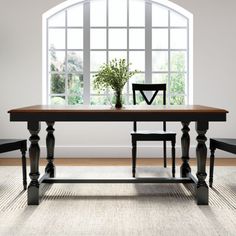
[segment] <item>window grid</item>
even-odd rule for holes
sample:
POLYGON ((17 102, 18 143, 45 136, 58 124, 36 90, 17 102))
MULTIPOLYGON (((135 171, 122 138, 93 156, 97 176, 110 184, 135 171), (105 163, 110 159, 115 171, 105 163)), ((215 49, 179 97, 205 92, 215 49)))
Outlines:
MULTIPOLYGON (((170 46, 171 48, 170 41, 170 10, 168 10, 168 80, 167 85, 170 90, 170 81, 171 75, 170 71, 171 69, 171 63, 170 65, 171 59, 171 55, 170 46)), ((170 92, 167 91, 167 104, 170 104, 170 92)))
MULTIPOLYGON (((128 27, 122 26, 90 26, 90 29, 125 29, 128 27)), ((182 26, 152 26, 153 29, 188 29, 188 27, 182 26)), ((66 26, 68 27, 62 26, 48 26, 48 29, 66 29, 64 28, 71 29, 82 29, 85 27, 79 26, 66 26)), ((145 29, 145 27, 143 26, 129 26, 129 29, 145 29)))
MULTIPOLYGON (((131 1, 127 0, 127 61, 128 65, 130 63, 129 52, 129 42, 130 34, 129 36, 130 31, 129 24, 129 2, 131 1)), ((129 82, 127 82, 127 87, 125 93, 126 103, 129 104, 129 82)))
MULTIPOLYGON (((109 44, 109 26, 108 28, 109 24, 109 0, 106 0, 106 63, 110 62, 109 61, 108 59, 109 55, 109 50, 108 52, 109 44)), ((105 95, 107 98, 109 95, 108 89, 107 88, 105 95)))
POLYGON ((83 83, 83 94, 84 104, 88 105, 90 102, 90 62, 91 64, 90 58, 90 40, 86 40, 89 39, 90 39, 90 14, 89 16, 90 10, 90 3, 89 1, 84 3, 84 15, 83 19, 84 33, 84 39, 83 41, 84 47, 83 70, 84 68, 83 83))
MULTIPOLYGON (((190 96, 189 91, 189 79, 190 75, 189 70, 190 64, 189 60, 190 61, 189 57, 190 45, 189 46, 190 38, 189 31, 188 29, 187 31, 187 53, 188 51, 187 56, 187 78, 185 86, 185 91, 187 91, 187 94, 185 98, 185 103, 187 104, 189 101, 188 100, 190 96)), ((189 29, 189 21, 187 18, 187 28, 189 29)))
POLYGON ((67 49, 68 45, 68 19, 67 10, 65 10, 65 27, 66 25, 65 32, 65 70, 66 74, 65 79, 65 101, 67 105, 68 103, 68 47, 67 49))
MULTIPOLYGON (((141 74, 145 73, 145 82, 147 83, 151 82, 152 74, 168 74, 167 86, 170 88, 171 75, 177 73, 183 73, 185 80, 185 92, 184 94, 167 91, 167 100, 169 104, 171 97, 178 95, 184 96, 185 103, 188 103, 189 91, 189 21, 186 17, 187 22, 187 26, 171 26, 170 24, 171 18, 170 20, 172 8, 168 10, 168 26, 152 26, 151 22, 151 30, 147 31, 146 18, 145 23, 145 27, 133 26, 129 26, 129 4, 130 0, 127 0, 127 27, 109 26, 109 0, 106 0, 106 26, 90 26, 85 29, 85 27, 68 26, 68 18, 67 9, 65 9, 65 26, 48 26, 48 20, 47 23, 47 42, 48 42, 49 29, 65 29, 65 49, 55 49, 56 52, 65 52, 65 72, 49 72, 47 67, 47 75, 52 74, 65 75, 65 93, 59 94, 51 94, 50 87, 50 81, 51 80, 47 79, 48 83, 47 82, 48 99, 52 96, 58 96, 62 97, 65 96, 66 104, 68 104, 68 96, 75 94, 70 94, 68 90, 68 52, 82 52, 87 50, 92 51, 106 51, 106 64, 109 60, 109 52, 116 51, 126 51, 127 55, 127 62, 130 62, 129 54, 136 51, 138 52, 144 51, 147 55, 147 44, 145 45, 145 49, 130 49, 129 41, 129 37, 130 29, 145 29, 145 35, 148 33, 149 35, 145 36, 146 39, 150 38, 152 42, 152 29, 168 29, 168 49, 155 49, 151 47, 151 56, 153 52, 168 52, 168 70, 166 71, 153 70, 152 66, 152 62, 150 62, 151 66, 147 66, 147 62, 145 65, 145 71, 141 71, 140 75, 141 74), (89 44, 86 48, 80 49, 68 49, 68 29, 83 29, 85 36, 86 30, 97 29, 106 29, 106 48, 102 49, 91 49, 89 44), (109 49, 109 29, 126 29, 127 33, 127 48, 121 49, 109 49), (172 29, 185 29, 187 33, 187 42, 186 49, 171 48, 171 41, 170 43, 172 29), (171 52, 186 52, 186 70, 180 71, 182 72, 171 70, 171 52)), ((84 69, 83 95, 84 93, 84 103, 89 104, 90 96, 103 96, 103 95, 96 94, 90 93, 90 83, 89 85, 90 77, 89 73, 95 73, 98 71, 92 71, 87 69, 87 73, 84 69), (87 86, 84 85, 87 80, 87 86)), ((155 4, 162 5, 155 2, 145 1, 145 16, 148 10, 148 5, 151 15, 152 13, 152 5, 155 4)), ((131 95, 129 89, 129 83, 127 83, 126 91, 123 92, 126 96, 126 102, 129 103, 129 99, 131 95)), ((86 66, 86 62, 89 63, 86 68, 90 68, 90 60, 86 61, 84 56, 83 61, 83 66, 86 66)), ((78 4, 85 4, 89 5, 90 1, 86 1, 78 4)), ((90 11, 85 12, 89 15, 87 19, 91 17, 90 16, 90 11)), ((108 90, 104 96, 108 96, 109 96, 108 90)), ((47 45, 47 52, 50 52, 50 50, 47 45)), ((147 60, 147 56, 145 56, 145 61, 147 60)), ((47 66, 48 64, 48 56, 47 58, 47 66)))
POLYGON ((49 71, 49 67, 52 65, 49 65, 49 52, 50 54, 48 46, 49 38, 49 32, 48 19, 46 22, 47 27, 46 25, 46 32, 47 30, 46 37, 46 51, 47 49, 46 54, 46 79, 47 77, 46 84, 46 92, 47 90, 46 97, 46 102, 48 105, 51 97, 50 93, 51 93, 50 89, 51 85, 50 87, 49 71))

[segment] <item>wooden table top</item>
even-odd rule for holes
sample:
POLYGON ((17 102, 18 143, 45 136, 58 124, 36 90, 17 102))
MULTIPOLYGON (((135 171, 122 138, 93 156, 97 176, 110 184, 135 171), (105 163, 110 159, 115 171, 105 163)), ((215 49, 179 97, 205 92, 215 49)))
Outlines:
POLYGON ((191 120, 189 121, 196 120, 226 121, 226 115, 228 111, 224 109, 210 107, 198 105, 180 105, 182 106, 168 105, 163 106, 161 105, 152 105, 148 106, 146 105, 142 106, 138 105, 125 105, 123 108, 119 109, 109 106, 86 105, 70 106, 35 105, 35 106, 24 107, 15 109, 9 110, 10 116, 10 121, 25 121, 34 120, 45 121, 49 120, 62 121, 128 121, 138 120, 142 121, 160 121, 164 119, 168 121, 191 120))

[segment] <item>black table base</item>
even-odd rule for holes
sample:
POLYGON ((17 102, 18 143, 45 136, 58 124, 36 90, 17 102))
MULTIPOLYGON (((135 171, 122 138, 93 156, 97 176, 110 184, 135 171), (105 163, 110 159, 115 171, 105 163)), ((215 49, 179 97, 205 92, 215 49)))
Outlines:
POLYGON ((195 195, 197 204, 202 205, 207 205, 209 199, 208 192, 209 190, 205 180, 207 175, 206 170, 206 160, 207 156, 206 139, 206 134, 210 121, 226 121, 226 117, 227 111, 223 109, 207 107, 198 105, 168 106, 127 106, 122 109, 116 109, 106 106, 98 106, 82 105, 77 107, 71 106, 60 107, 48 105, 36 105, 36 106, 14 109, 9 111, 11 121, 20 121, 28 123, 28 129, 30 133, 30 141, 31 143, 29 152, 30 160, 30 175, 31 181, 28 187, 28 205, 38 205, 40 200, 39 192, 41 183, 193 183, 195 186, 195 195), (180 167, 180 178, 139 178, 117 179, 60 179, 56 178, 56 168, 54 164, 54 149, 55 145, 54 128, 54 124, 58 122, 73 122, 71 121, 80 122, 149 122, 155 121, 164 122, 181 122, 182 126, 181 148, 182 150, 182 164, 180 167), (45 174, 40 180, 39 165, 40 152, 39 139, 39 134, 41 127, 41 122, 46 122, 47 126, 47 135, 46 139, 47 155, 47 164, 45 170, 45 174), (190 145, 189 126, 190 122, 195 122, 196 138, 197 142, 196 149, 197 169, 196 178, 192 177, 189 161, 189 149, 190 145))
POLYGON ((99 179, 100 178, 92 179, 71 179, 65 178, 67 179, 61 178, 46 178, 44 176, 42 177, 43 179, 38 182, 45 183, 91 183, 101 184, 106 183, 108 184, 123 183, 121 184, 128 183, 136 184, 141 183, 195 183, 195 181, 193 179, 189 178, 167 178, 163 177, 157 178, 123 178, 105 179, 107 178, 99 179))
POLYGON ((54 149, 55 145, 54 128, 53 129, 54 122, 47 122, 48 127, 46 128, 47 134, 46 140, 47 148, 47 157, 48 163, 45 169, 45 173, 39 180, 38 164, 40 152, 39 146, 38 144, 39 138, 38 134, 40 130, 40 122, 28 122, 28 128, 31 134, 30 140, 31 142, 30 150, 31 172, 30 174, 31 182, 28 188, 28 205, 39 205, 39 191, 40 183, 97 183, 131 183, 135 184, 142 183, 193 183, 196 187, 196 200, 198 205, 208 205, 208 187, 205 181, 206 175, 205 167, 206 165, 206 155, 207 155, 205 142, 206 138, 205 134, 208 128, 208 122, 196 122, 197 139, 198 143, 196 148, 197 160, 197 168, 196 179, 191 173, 191 169, 189 165, 189 148, 190 144, 189 127, 190 122, 181 122, 183 127, 182 130, 183 133, 181 138, 182 156, 183 163, 180 168, 181 176, 180 178, 161 177, 157 178, 134 178, 112 179, 69 179, 57 178, 55 177, 56 169, 53 162, 54 158, 54 149))

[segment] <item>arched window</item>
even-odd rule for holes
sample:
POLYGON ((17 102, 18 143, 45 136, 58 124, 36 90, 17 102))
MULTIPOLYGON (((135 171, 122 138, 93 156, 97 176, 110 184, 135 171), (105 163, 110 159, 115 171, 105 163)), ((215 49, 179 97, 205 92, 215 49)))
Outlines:
POLYGON ((110 104, 113 96, 109 90, 101 93, 93 88, 93 76, 98 70, 100 66, 114 58, 125 58, 128 63, 132 63, 130 70, 138 69, 139 73, 135 74, 123 90, 126 104, 132 104, 131 87, 132 82, 149 83, 167 83, 167 104, 192 104, 192 14, 175 4, 168 1, 158 0, 86 0, 82 1, 69 0, 46 12, 43 17, 43 67, 43 103, 50 104, 67 104, 71 105, 82 104, 110 104))

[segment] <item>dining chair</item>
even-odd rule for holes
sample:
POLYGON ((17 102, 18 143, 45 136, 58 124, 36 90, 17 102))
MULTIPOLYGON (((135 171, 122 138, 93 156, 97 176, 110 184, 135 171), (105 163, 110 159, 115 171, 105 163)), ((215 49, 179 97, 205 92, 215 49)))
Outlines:
POLYGON ((22 163, 23 181, 23 187, 25 191, 27 187, 26 166, 26 156, 25 156, 27 149, 27 140, 17 139, 0 139, 0 153, 10 152, 11 151, 20 150, 22 154, 22 163))
POLYGON ((215 158, 215 150, 218 149, 234 154, 236 154, 236 139, 228 138, 211 138, 210 141, 210 153, 211 151, 210 160, 210 171, 209 182, 209 186, 212 187, 213 185, 214 164, 215 158))
MULTIPOLYGON (((167 168, 166 152, 167 154, 166 144, 167 140, 171 142, 172 150, 171 148, 172 154, 172 176, 175 177, 175 149, 176 137, 176 133, 168 131, 166 131, 166 121, 163 121, 163 128, 161 131, 151 130, 145 131, 141 130, 137 130, 137 123, 135 120, 133 123, 133 132, 131 133, 132 145, 132 171, 133 177, 135 177, 136 171, 137 144, 138 141, 163 141, 163 149, 164 167, 167 168)), ((138 96, 144 100, 146 105, 153 105, 155 100, 157 97, 158 93, 162 91, 162 97, 160 97, 162 101, 161 104, 166 106, 166 84, 132 84, 133 100, 133 104, 135 105, 139 104, 137 101, 138 96), (146 96, 149 94, 150 99, 146 96)))

